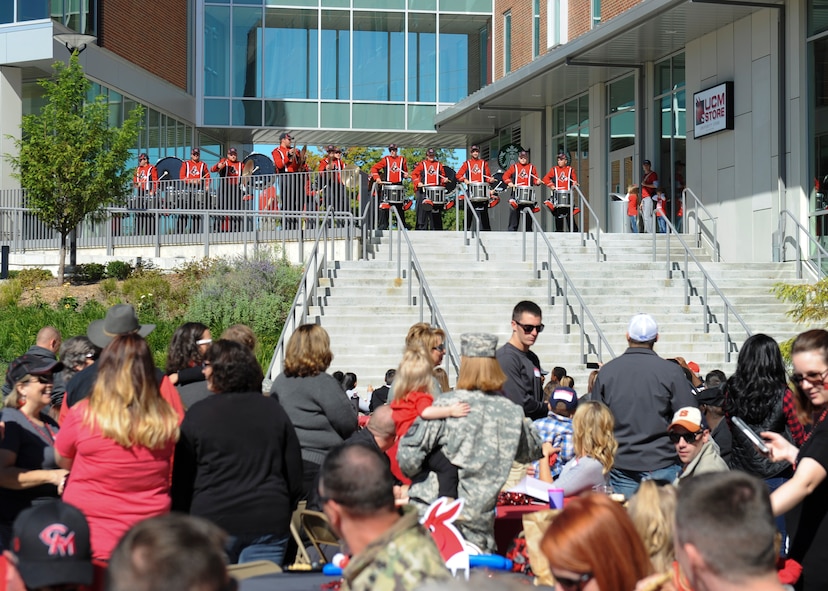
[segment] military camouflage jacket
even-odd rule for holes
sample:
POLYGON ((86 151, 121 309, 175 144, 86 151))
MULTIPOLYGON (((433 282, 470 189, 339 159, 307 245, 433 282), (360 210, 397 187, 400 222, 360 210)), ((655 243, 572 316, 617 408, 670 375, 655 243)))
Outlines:
POLYGON ((407 507, 402 518, 388 531, 351 560, 344 570, 341 591, 412 591, 427 581, 449 579, 449 572, 430 534, 420 525, 417 511, 411 507, 407 507))
MULTIPOLYGON (((450 405, 459 402, 468 402, 472 409, 466 417, 435 420, 417 419, 400 442, 397 458, 402 472, 410 477, 419 473, 430 451, 438 449, 458 468, 459 481, 458 496, 465 500, 464 510, 455 524, 467 540, 477 545, 485 552, 494 552, 494 512, 497 496, 508 477, 513 461, 526 463, 542 458, 540 438, 530 419, 525 419, 522 408, 498 393, 460 390, 434 398, 434 406, 450 405)), ((438 497, 438 485, 436 475, 432 473, 424 480, 411 485, 409 495, 413 502, 418 503, 421 511, 438 497)))

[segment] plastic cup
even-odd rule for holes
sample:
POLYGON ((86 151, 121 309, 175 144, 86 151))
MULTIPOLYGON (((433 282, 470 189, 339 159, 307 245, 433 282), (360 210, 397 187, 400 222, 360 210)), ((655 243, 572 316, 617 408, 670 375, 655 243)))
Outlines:
POLYGON ((564 489, 548 489, 549 501, 549 507, 552 509, 563 509, 564 505, 564 489))

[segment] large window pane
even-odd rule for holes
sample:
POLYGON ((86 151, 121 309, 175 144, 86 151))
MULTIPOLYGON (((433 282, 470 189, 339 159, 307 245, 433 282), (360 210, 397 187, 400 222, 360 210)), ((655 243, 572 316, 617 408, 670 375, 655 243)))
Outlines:
POLYGON ((350 127, 350 105, 347 103, 322 103, 321 108, 321 126, 327 128, 339 128, 346 129, 350 127))
POLYGON ((230 11, 229 7, 207 6, 205 10, 204 57, 204 90, 205 96, 228 96, 230 92, 229 84, 230 80, 230 11))
POLYGON ((262 127, 262 101, 258 100, 234 100, 232 103, 232 125, 237 126, 241 126, 262 127))
POLYGON ((322 15, 322 52, 323 58, 321 66, 321 98, 328 100, 334 99, 345 100, 350 99, 350 28, 349 13, 344 11, 323 10, 322 15))
POLYGON ((633 75, 612 83, 609 86, 609 113, 613 113, 619 111, 633 108, 635 103, 635 76, 633 75))
POLYGON ((609 151, 611 152, 623 148, 634 145, 635 141, 635 113, 631 111, 614 116, 610 120, 610 144, 609 151))
POLYGON ((353 100, 400 101, 404 100, 404 32, 404 15, 400 13, 368 12, 355 12, 353 17, 354 21, 353 46, 354 55, 353 64, 353 100))
POLYGON ((237 7, 233 9, 232 72, 232 97, 262 97, 262 12, 261 7, 237 7))
POLYGON ((808 0, 808 12, 807 19, 808 35, 811 36, 822 32, 828 30, 828 0, 808 0))
POLYGON ((318 46, 317 11, 281 9, 267 11, 264 50, 264 55, 269 56, 276 67, 269 67, 264 82, 263 94, 266 98, 289 99, 318 99, 318 46))
POLYGON ((204 123, 207 125, 230 125, 229 100, 209 99, 205 99, 204 104, 204 123))
POLYGON ((436 20, 435 15, 425 14, 410 14, 409 19, 408 77, 409 91, 408 100, 412 102, 436 102, 436 95, 437 62, 436 55, 436 20))
POLYGON ((17 0, 17 21, 24 21, 50 18, 48 2, 45 0, 17 0))
POLYGON ((266 101, 265 106, 265 126, 285 127, 289 124, 292 127, 304 127, 313 128, 318 127, 318 117, 317 102, 267 101, 266 101))
POLYGON ((408 129, 415 130, 434 131, 434 117, 436 113, 436 105, 412 105, 408 107, 408 129))

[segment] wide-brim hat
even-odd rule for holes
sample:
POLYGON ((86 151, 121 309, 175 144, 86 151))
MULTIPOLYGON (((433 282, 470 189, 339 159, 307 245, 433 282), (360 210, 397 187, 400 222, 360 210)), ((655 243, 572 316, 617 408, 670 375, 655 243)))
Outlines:
POLYGON ((155 329, 155 324, 140 324, 134 308, 128 304, 117 304, 108 309, 104 319, 93 321, 87 329, 87 336, 97 347, 104 348, 117 336, 136 333, 144 338, 155 329))

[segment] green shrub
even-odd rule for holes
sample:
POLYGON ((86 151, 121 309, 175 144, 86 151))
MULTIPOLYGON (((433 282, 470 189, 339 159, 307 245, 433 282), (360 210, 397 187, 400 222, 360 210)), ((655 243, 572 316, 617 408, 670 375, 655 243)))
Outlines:
POLYGON ((72 278, 74 283, 92 283, 97 282, 104 278, 106 271, 106 269, 104 265, 97 263, 88 263, 84 264, 76 265, 72 278))
POLYGON ((122 289, 126 302, 131 304, 138 310, 146 312, 152 311, 157 312, 163 309, 163 303, 169 295, 171 289, 169 281, 161 271, 156 269, 137 269, 131 277, 123 282, 122 289))
POLYGON ((23 287, 19 278, 14 278, 1 283, 0 284, 0 307, 4 308, 17 305, 23 292, 23 287))
POLYGON ((219 333, 232 324, 239 323, 247 324, 256 334, 262 345, 259 355, 263 365, 269 363, 272 352, 272 345, 277 341, 302 274, 302 269, 271 253, 264 253, 247 260, 242 258, 217 260, 191 300, 185 318, 207 324, 214 333, 219 333))
POLYGON ((68 295, 63 297, 58 301, 57 306, 58 308, 62 308, 68 310, 74 311, 78 308, 79 304, 78 300, 73 296, 68 295))
POLYGON ((116 260, 108 263, 106 267, 106 277, 121 280, 126 280, 133 271, 133 267, 128 262, 116 260))
POLYGON ((113 278, 108 278, 102 280, 99 286, 102 295, 109 301, 117 292, 118 288, 117 280, 113 278))
POLYGON ((23 269, 17 272, 15 277, 20 283, 23 289, 31 289, 43 282, 52 279, 53 277, 50 271, 40 268, 29 268, 27 269, 23 269))

